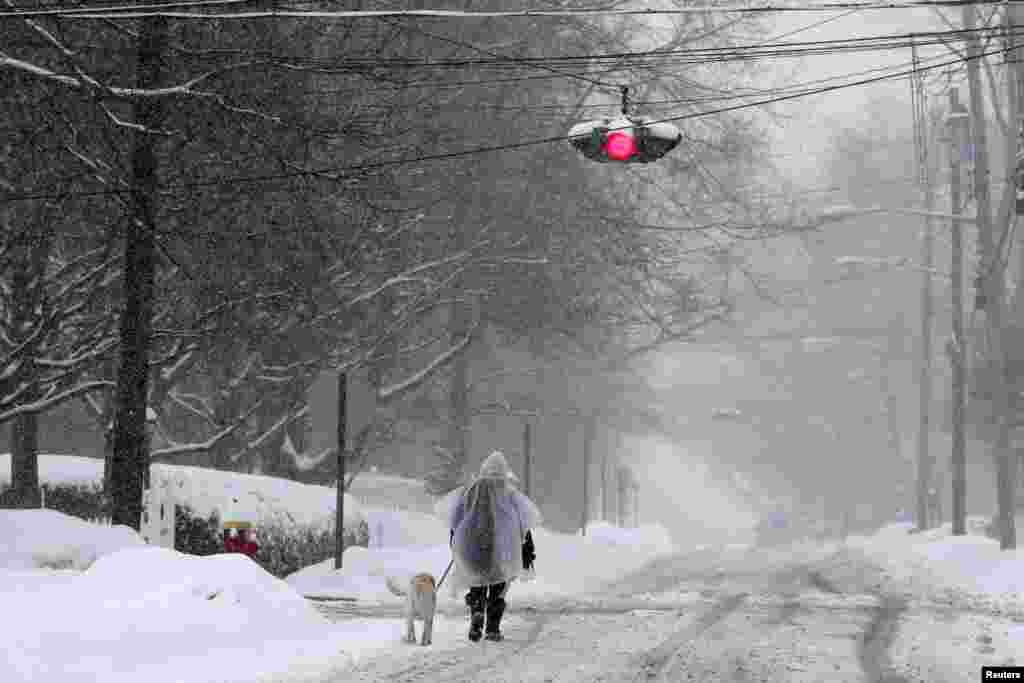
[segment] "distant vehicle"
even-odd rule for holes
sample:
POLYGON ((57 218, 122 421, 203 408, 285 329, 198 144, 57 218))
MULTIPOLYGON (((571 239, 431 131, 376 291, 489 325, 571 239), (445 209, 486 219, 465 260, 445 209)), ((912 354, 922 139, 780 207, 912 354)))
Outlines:
POLYGON ((785 515, 780 512, 772 512, 761 518, 755 528, 755 536, 757 545, 764 546, 771 546, 783 544, 793 540, 793 530, 785 515))

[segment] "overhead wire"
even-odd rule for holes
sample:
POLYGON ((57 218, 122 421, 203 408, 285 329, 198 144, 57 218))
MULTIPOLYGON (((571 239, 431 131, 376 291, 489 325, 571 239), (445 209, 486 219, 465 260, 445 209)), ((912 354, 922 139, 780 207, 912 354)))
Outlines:
MULTIPOLYGON (((397 80, 391 84, 385 85, 379 81, 373 88, 361 88, 360 92, 365 93, 393 91, 406 88, 427 87, 438 89, 449 88, 480 87, 506 85, 510 83, 535 81, 563 77, 561 73, 540 75, 522 75, 505 78, 482 78, 462 80, 448 80, 440 81, 434 78, 420 80, 414 79, 397 80)), ((922 62, 929 62, 946 56, 945 49, 939 55, 922 58, 922 62)), ((564 77, 568 78, 585 77, 591 71, 587 70, 570 75, 566 73, 564 77)), ((890 49, 886 46, 872 48, 876 50, 890 49)), ((625 65, 623 70, 636 67, 625 65)), ((600 70, 602 75, 606 74, 608 70, 600 70)), ((711 62, 701 62, 705 64, 711 62)))
MULTIPOLYGON (((470 58, 439 60, 403 58, 335 58, 275 57, 276 61, 294 66, 333 72, 364 72, 372 69, 387 70, 443 69, 460 70, 465 68, 515 70, 526 68, 544 69, 556 76, 571 78, 586 78, 587 70, 571 71, 559 70, 555 66, 580 65, 592 71, 609 68, 600 66, 603 62, 616 62, 619 69, 648 68, 652 66, 677 66, 704 65, 734 61, 750 62, 757 59, 835 55, 852 53, 899 50, 911 47, 945 47, 948 40, 963 38, 975 33, 991 37, 1008 35, 1004 27, 978 27, 980 28, 878 35, 829 40, 744 44, 721 47, 685 48, 673 50, 657 50, 534 57, 495 55, 490 59, 470 58)), ((247 53, 247 57, 265 60, 268 66, 276 63, 266 55, 247 53)), ((596 84, 611 87, 619 84, 604 82, 596 84)), ((1023 28, 1014 31, 1013 35, 1024 32, 1023 28)), ((471 44, 447 39, 467 46, 471 44)))
POLYGON ((418 27, 412 27, 384 18, 379 19, 390 25, 399 27, 405 30, 411 30, 431 38, 457 46, 466 48, 504 60, 510 60, 517 63, 522 63, 560 75, 580 80, 601 87, 608 87, 617 88, 618 84, 598 80, 577 74, 562 71, 543 63, 535 65, 529 60, 519 57, 503 55, 472 44, 428 31, 418 27))
MULTIPOLYGON (((301 169, 287 172, 218 178, 202 181, 189 181, 165 185, 165 189, 195 189, 234 184, 268 182, 298 178, 318 177, 329 180, 336 180, 353 174, 391 167, 454 159, 477 154, 515 150, 538 145, 565 142, 568 136, 560 135, 551 137, 424 155, 410 158, 386 160, 343 166, 332 166, 315 169, 301 169)), ((753 102, 665 117, 644 123, 650 124, 675 122, 756 107, 760 107, 804 97, 910 76, 914 70, 903 70, 893 73, 836 85, 824 86, 797 93, 768 98, 753 102)), ((94 191, 5 193, 0 195, 8 201, 19 201, 122 194, 129 190, 104 189, 94 191)), ((930 66, 919 67, 922 72, 960 63, 969 59, 978 59, 1006 52, 1001 48, 997 50, 980 52, 969 57, 952 59, 930 66)))
MULTIPOLYGON (((430 69, 495 68, 512 69, 525 68, 551 68, 555 65, 585 64, 591 65, 609 61, 622 63, 622 67, 647 67, 658 64, 679 65, 689 64, 689 60, 704 64, 726 61, 749 61, 760 58, 771 58, 834 55, 870 51, 885 51, 909 48, 914 44, 919 48, 933 46, 945 47, 949 39, 963 38, 973 34, 1008 35, 1004 26, 924 32, 886 34, 827 40, 747 44, 727 46, 683 48, 671 50, 656 50, 533 57, 506 56, 498 55, 492 59, 468 58, 440 60, 401 58, 344 58, 333 60, 305 60, 302 64, 327 68, 430 69)), ((559 75, 574 77, 576 73, 558 71, 559 75)), ((1022 28, 1012 34, 1024 33, 1022 28)))
MULTIPOLYGON (((587 8, 503 11, 476 11, 435 9, 373 10, 296 10, 277 8, 262 10, 197 12, 166 9, 144 5, 109 7, 105 9, 51 8, 2 11, 0 17, 71 16, 90 19, 142 18, 159 17, 204 20, 231 20, 269 18, 294 18, 349 19, 383 17, 464 18, 593 17, 626 16, 665 16, 690 14, 727 13, 822 12, 856 9, 861 10, 882 10, 1003 5, 1008 0, 894 0, 886 2, 848 2, 752 5, 748 4, 691 6, 660 9, 587 8)), ((176 7, 189 4, 200 7, 242 3, 242 0, 192 0, 191 3, 166 3, 176 7)))
POLYGON ((109 12, 159 11, 174 8, 193 8, 212 7, 249 4, 252 0, 198 0, 160 1, 100 6, 94 4, 87 6, 83 0, 79 0, 78 7, 56 7, 38 4, 33 7, 27 7, 21 6, 11 9, 0 11, 0 18, 7 17, 21 18, 26 17, 73 16, 84 13, 109 12))
MULTIPOLYGON (((400 23, 393 20, 382 18, 381 21, 393 26, 399 26, 405 30, 410 30, 429 37, 495 57, 513 60, 523 64, 587 82, 600 87, 621 87, 616 84, 597 80, 555 69, 545 64, 536 65, 531 61, 527 61, 517 57, 500 54, 467 42, 436 34, 416 26, 410 26, 408 22, 400 23)), ((768 39, 769 41, 778 40, 796 35, 832 22, 859 11, 855 9, 843 12, 835 16, 814 22, 768 39)), ((695 42, 725 30, 742 20, 741 17, 725 23, 706 32, 687 39, 687 42, 695 42)), ((572 105, 563 105, 564 108, 570 108, 576 111, 583 107, 605 105, 585 105, 577 103, 572 105)), ((639 106, 646 104, 641 101, 634 101, 634 105, 639 106)))
MULTIPOLYGON (((475 79, 440 83, 433 78, 421 83, 438 87, 460 87, 472 85, 504 84, 518 80, 561 77, 577 79, 604 87, 619 87, 619 83, 591 77, 592 72, 607 74, 609 68, 623 71, 663 66, 701 66, 732 61, 747 62, 758 59, 831 55, 856 52, 902 49, 914 43, 919 47, 944 45, 949 39, 963 37, 971 33, 1005 35, 1004 27, 980 27, 975 29, 966 29, 867 36, 824 41, 766 42, 717 47, 533 57, 501 55, 481 48, 476 51, 490 55, 491 59, 426 60, 404 58, 372 58, 312 59, 298 56, 270 58, 260 53, 248 53, 246 57, 268 68, 285 64, 290 68, 319 70, 325 73, 377 73, 387 70, 440 70, 445 69, 460 70, 471 67, 478 71, 482 69, 517 70, 531 68, 552 72, 550 76, 514 76, 510 78, 475 79), (585 68, 569 72, 556 66, 579 64, 585 68), (614 66, 601 65, 605 62, 615 62, 614 66)), ((443 40, 475 49, 473 45, 428 32, 418 27, 403 26, 443 40)), ((392 88, 416 87, 422 84, 414 80, 397 80, 392 88)), ((782 35, 787 36, 842 17, 841 14, 782 35)), ((205 51, 205 55, 216 55, 218 50, 205 51)))
MULTIPOLYGON (((891 73, 885 76, 854 83, 845 83, 841 85, 815 89, 806 89, 787 92, 795 89, 800 86, 788 86, 784 88, 775 88, 745 93, 733 93, 714 96, 707 96, 685 100, 665 100, 663 104, 694 104, 733 99, 750 98, 760 93, 767 92, 775 93, 776 97, 761 101, 662 119, 664 121, 674 121, 703 116, 755 106, 763 106, 776 102, 833 90, 844 87, 850 87, 889 78, 900 77, 904 73, 891 73), (789 93, 782 95, 777 93, 789 93)), ((518 143, 511 145, 497 146, 436 155, 426 155, 411 159, 386 161, 348 167, 325 169, 321 171, 311 170, 301 170, 273 176, 252 177, 248 179, 243 177, 236 177, 237 182, 266 180, 299 176, 309 176, 327 172, 352 171, 388 165, 410 163, 462 156, 467 154, 510 149, 527 145, 560 140, 565 138, 560 137, 524 143, 518 143)), ((827 19, 782 35, 774 37, 768 40, 777 40, 781 37, 787 37, 821 24, 835 20, 842 17, 831 17, 827 19)), ((538 64, 528 58, 509 57, 492 54, 504 61, 512 61, 537 68, 538 64)), ((800 85, 812 84, 818 82, 828 82, 848 77, 848 75, 827 79, 820 79, 800 85)), ((895 66, 883 67, 855 73, 867 73, 888 70, 899 67, 895 66)), ((229 178, 211 180, 208 184, 219 184, 233 181, 229 178)), ((559 72, 557 76, 579 77, 579 74, 563 73, 559 72)), ((872 36, 861 39, 877 41, 886 37, 872 36)), ((796 45, 819 44, 823 41, 808 41, 796 45)), ((908 36, 921 34, 900 34, 889 37, 904 38, 908 36)), ((958 63, 962 61, 958 59, 936 66, 945 66, 951 63, 958 63)), ((860 11, 859 7, 844 13, 848 14, 856 11, 860 11)), ((463 44, 469 47, 477 48, 468 44, 463 44)), ((479 48, 480 53, 487 51, 479 48)), ((110 189, 103 194, 110 194, 110 189)), ((995 53, 985 53, 983 56, 995 53)), ((883 49, 882 46, 874 49, 883 49)), ((739 48, 728 48, 734 50, 739 48)))

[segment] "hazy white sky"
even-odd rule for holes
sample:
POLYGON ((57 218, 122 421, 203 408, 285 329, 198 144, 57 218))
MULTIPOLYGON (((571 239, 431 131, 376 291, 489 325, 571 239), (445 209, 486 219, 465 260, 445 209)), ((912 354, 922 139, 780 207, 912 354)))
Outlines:
MULTIPOLYGON (((893 112, 894 122, 903 116, 908 126, 911 120, 908 79, 900 78, 825 93, 778 104, 774 111, 788 118, 775 132, 775 152, 779 166, 789 169, 808 184, 813 184, 815 160, 827 152, 828 133, 837 122, 852 126, 862 119, 864 105, 870 97, 894 98, 903 104, 893 112)), ((868 11, 825 13, 787 13, 776 15, 769 37, 780 35, 832 18, 828 23, 782 38, 780 42, 823 41, 944 29, 949 27, 930 9, 893 9, 868 11)), ((776 60, 779 84, 829 79, 870 69, 899 66, 909 70, 911 59, 910 49, 898 49, 776 60)), ((945 48, 921 48, 921 60, 944 61, 950 57, 945 48)), ((950 20, 960 25, 960 13, 959 9, 945 12, 950 20)), ((879 76, 883 73, 870 73, 848 79, 857 80, 879 76)))

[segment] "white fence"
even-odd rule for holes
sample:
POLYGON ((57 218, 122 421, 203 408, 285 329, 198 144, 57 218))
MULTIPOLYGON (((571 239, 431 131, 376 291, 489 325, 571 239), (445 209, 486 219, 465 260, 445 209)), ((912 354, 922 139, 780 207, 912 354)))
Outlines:
POLYGON ((144 540, 150 544, 171 549, 175 548, 175 500, 171 487, 166 481, 161 485, 157 485, 143 491, 143 509, 140 532, 144 540))
MULTIPOLYGON (((143 510, 141 522, 140 534, 147 543, 167 548, 174 549, 175 535, 175 502, 173 494, 169 485, 160 485, 154 488, 143 490, 143 510)), ((97 517, 87 519, 88 522, 104 526, 112 526, 112 521, 110 517, 97 517)), ((46 499, 45 488, 40 488, 40 508, 46 508, 46 499)))

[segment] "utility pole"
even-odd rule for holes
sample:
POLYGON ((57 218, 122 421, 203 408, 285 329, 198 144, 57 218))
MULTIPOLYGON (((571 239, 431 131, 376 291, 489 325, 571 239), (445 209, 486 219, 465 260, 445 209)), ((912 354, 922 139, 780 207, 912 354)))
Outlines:
MULTIPOLYGON (((995 446, 998 522, 1001 549, 1013 549, 1016 545, 1014 510, 1015 469, 1014 453, 1009 443, 1010 401, 1009 388, 1005 377, 1006 359, 1003 337, 1005 324, 1004 275, 996 243, 1002 245, 1002 240, 995 240, 990 191, 990 175, 987 142, 987 117, 985 113, 980 68, 981 44, 976 32, 977 22, 975 5, 965 5, 962 9, 965 35, 967 70, 970 99, 970 117, 973 148, 975 159, 974 180, 981 259, 979 279, 989 335, 992 345, 989 361, 993 368, 994 396, 992 413, 998 430, 995 446)), ((1014 97, 1011 109, 1015 109, 1016 102, 1014 97)), ((1012 22, 1012 15, 1006 18, 1012 22)))
POLYGON ((344 547, 344 502, 346 467, 347 413, 347 373, 342 371, 338 375, 337 424, 337 463, 338 475, 336 497, 336 526, 335 543, 336 547, 334 569, 342 569, 342 558, 344 547))
POLYGON ((584 421, 583 466, 582 508, 581 523, 581 535, 586 536, 586 527, 589 520, 589 512, 588 508, 589 498, 589 475, 592 445, 594 438, 595 426, 595 418, 591 416, 587 416, 584 421))
POLYGON ((613 515, 611 511, 611 504, 608 483, 608 451, 606 447, 602 453, 601 474, 601 508, 602 518, 606 521, 611 521, 613 515))
MULTIPOLYGON (((1009 184, 1008 193, 1011 205, 1004 228, 1008 239, 1012 235, 1018 213, 1017 191, 1019 179, 1017 165, 1020 153, 1021 133, 1024 121, 1024 69, 1019 41, 1016 34, 1017 27, 1024 24, 1024 7, 1013 3, 1006 3, 1004 19, 1006 30, 1006 61, 1010 72, 1006 78, 1010 128, 1006 147, 1009 184)), ((1000 395, 1004 408, 999 437, 1001 469, 1000 473, 1006 480, 1000 480, 998 493, 1000 516, 1000 540, 1002 549, 1016 549, 1015 511, 1018 482, 1018 463, 1016 454, 1010 446, 1010 425, 1017 420, 1011 399, 1012 389, 1008 369, 1008 356, 1009 340, 1000 339, 1001 387, 1000 395)), ((1016 317, 1007 309, 1005 323, 1013 316, 1019 325, 1019 314, 1024 306, 1024 296, 1019 288, 1015 296, 1016 317)), ((1001 286, 1005 281, 1001 275, 998 281, 1001 286)), ((1024 264, 1024 249, 1020 260, 1024 264)))
MULTIPOLYGON (((962 222, 955 217, 951 222, 952 245, 951 256, 952 304, 952 336, 949 352, 952 369, 952 442, 951 466, 952 492, 952 525, 953 535, 966 535, 966 457, 965 453, 966 361, 966 338, 964 332, 963 301, 963 267, 962 222)), ((963 127, 969 117, 966 109, 959 101, 957 89, 952 89, 949 93, 948 135, 950 143, 949 153, 951 178, 951 214, 958 216, 962 213, 961 186, 961 156, 964 145, 963 127)))
POLYGON ((524 493, 527 497, 531 497, 532 441, 531 424, 528 418, 524 420, 523 429, 523 444, 524 462, 523 481, 524 493))
MULTIPOLYGON (((932 296, 932 273, 934 258, 934 236, 931 216, 925 216, 922 239, 921 328, 920 332, 921 340, 918 381, 919 395, 919 417, 917 447, 917 520, 919 530, 930 528, 930 506, 932 482, 932 470, 929 450, 932 361, 932 331, 934 312, 932 296)), ((918 168, 918 179, 924 194, 926 213, 934 211, 934 198, 927 152, 927 107, 921 74, 918 68, 918 59, 916 45, 912 45, 913 74, 911 81, 911 89, 918 168)))
MULTIPOLYGON (((149 391, 150 356, 153 335, 152 318, 155 289, 158 207, 158 133, 165 116, 163 97, 144 97, 134 103, 136 129, 131 158, 131 219, 124 229, 123 306, 119 323, 120 353, 117 375, 112 464, 110 470, 111 522, 140 530, 141 524, 144 470, 149 467, 146 426, 149 391)), ((144 18, 139 31, 136 64, 136 85, 141 91, 158 88, 164 79, 165 65, 163 57, 169 30, 166 17, 144 18)))

